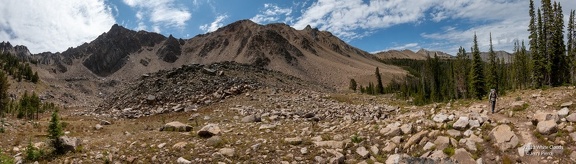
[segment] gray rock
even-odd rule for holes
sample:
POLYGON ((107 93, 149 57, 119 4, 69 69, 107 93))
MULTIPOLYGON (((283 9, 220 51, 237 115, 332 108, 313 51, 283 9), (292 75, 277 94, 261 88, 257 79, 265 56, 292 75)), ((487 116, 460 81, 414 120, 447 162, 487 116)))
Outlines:
POLYGON ((249 116, 244 116, 246 117, 242 118, 241 122, 248 123, 257 122, 261 122, 261 118, 255 115, 247 115, 249 116))
POLYGON ((416 143, 420 142, 420 141, 423 137, 427 135, 428 131, 424 130, 426 131, 422 131, 415 134, 411 137, 408 140, 403 147, 405 149, 409 148, 411 146, 416 143))
POLYGON ((233 157, 235 153, 235 149, 231 148, 223 148, 219 150, 219 153, 226 156, 231 157, 233 157))
POLYGON ((370 154, 368 150, 363 146, 361 146, 357 148, 356 151, 357 154, 360 155, 361 158, 364 159, 368 158, 370 154))
POLYGON ((180 157, 177 159, 177 163, 180 164, 191 164, 192 162, 182 157, 180 157))
POLYGON ((438 136, 434 142, 434 143, 436 146, 436 150, 442 150, 448 147, 449 145, 450 147, 450 141, 449 137, 443 136, 438 136))
POLYGON ((448 120, 448 116, 444 114, 437 114, 433 117, 433 121, 440 123, 446 122, 448 120))
POLYGON ((296 137, 292 138, 285 138, 284 141, 291 145, 298 145, 302 143, 302 139, 299 137, 296 137))
POLYGON ((567 121, 570 122, 576 122, 576 113, 571 113, 573 114, 568 115, 566 118, 567 121))
POLYGON ((384 128, 382 128, 379 132, 385 136, 393 137, 401 135, 402 130, 398 127, 399 125, 397 124, 389 124, 384 128))
POLYGON ((425 150, 426 151, 431 149, 435 147, 435 144, 430 142, 428 142, 424 145, 423 150, 425 150))
POLYGON ((198 136, 205 138, 207 138, 211 137, 215 135, 219 135, 221 131, 218 125, 216 124, 209 124, 205 126, 197 132, 198 136))
POLYGON ((573 101, 571 101, 563 103, 559 106, 562 107, 571 107, 569 106, 573 105, 573 101))
POLYGON ((111 122, 110 121, 102 120, 100 121, 100 125, 111 125, 111 122))
POLYGON ((402 158, 402 155, 400 154, 392 154, 394 155, 390 155, 385 162, 387 164, 399 164, 402 158))
POLYGON ((477 162, 473 159, 471 154, 464 149, 462 148, 460 148, 455 150, 455 154, 451 157, 460 163, 471 164, 472 164, 477 162))
POLYGON ((467 117, 461 117, 453 124, 453 128, 457 130, 465 130, 469 123, 469 118, 467 117))
POLYGON ((224 144, 224 140, 218 136, 214 136, 207 139, 209 140, 206 140, 206 145, 209 146, 215 147, 224 144))
POLYGON ((532 121, 533 125, 537 125, 538 123, 542 121, 553 120, 557 122, 559 119, 559 118, 556 112, 549 113, 547 112, 537 111, 534 115, 532 121))
POLYGON ((272 129, 276 128, 276 125, 272 124, 264 124, 260 126, 259 129, 260 130, 272 129))
POLYGON ((452 137, 458 137, 462 136, 462 133, 461 132, 457 130, 450 129, 446 131, 448 135, 450 135, 452 137))
POLYGON ((564 117, 568 116, 569 112, 569 109, 566 107, 565 107, 561 109, 557 112, 557 113, 560 118, 566 118, 564 117))
POLYGON ((470 119, 469 124, 471 128, 476 128, 481 126, 479 120, 471 120, 470 119))
POLYGON ((102 125, 98 124, 96 124, 94 128, 97 130, 100 130, 104 127, 102 125))
POLYGON ((185 124, 182 123, 177 121, 173 121, 173 122, 166 123, 163 127, 161 127, 160 131, 169 131, 184 132, 188 132, 192 130, 192 126, 185 124))
POLYGON ((547 121, 543 121, 538 123, 537 125, 537 129, 539 133, 546 135, 554 133, 558 130, 556 122, 553 120, 549 120, 547 121))
POLYGON ((388 142, 384 148, 382 150, 383 152, 388 153, 393 152, 394 150, 395 148, 396 150, 397 146, 396 144, 392 142, 388 142))
POLYGON ((519 139, 516 135, 511 129, 508 125, 500 125, 496 127, 490 132, 490 136, 493 142, 494 142, 494 146, 500 149, 500 151, 505 151, 511 148, 515 148, 519 141, 519 139))
POLYGON ((81 145, 82 143, 83 142, 79 139, 74 137, 63 136, 58 138, 62 144, 63 150, 66 152, 71 151, 75 151, 77 147, 81 145))
POLYGON ((403 134, 412 134, 413 130, 414 130, 412 125, 410 122, 409 124, 405 124, 400 127, 401 130, 403 134))
POLYGON ((576 142, 576 132, 571 133, 569 134, 572 140, 572 141, 576 142))
POLYGON ((316 141, 318 142, 313 142, 315 146, 320 147, 328 147, 336 149, 342 149, 344 144, 344 142, 342 141, 316 141))

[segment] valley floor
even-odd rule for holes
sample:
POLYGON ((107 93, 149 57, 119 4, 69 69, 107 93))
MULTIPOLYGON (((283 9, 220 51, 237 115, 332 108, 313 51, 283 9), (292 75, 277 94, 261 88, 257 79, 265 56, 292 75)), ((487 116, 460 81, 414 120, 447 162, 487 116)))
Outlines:
MULTIPOLYGON (((61 113, 67 135, 82 140, 82 144, 75 151, 54 158, 42 160, 38 163, 236 163, 396 163, 400 162, 467 163, 576 163, 576 133, 574 129, 576 119, 575 100, 575 89, 571 87, 559 87, 543 90, 524 90, 511 93, 498 99, 497 114, 490 114, 487 101, 458 100, 453 102, 418 106, 408 105, 407 101, 394 99, 391 95, 373 96, 351 93, 322 93, 304 90, 261 89, 223 100, 217 103, 184 112, 175 112, 132 119, 114 118, 78 114, 89 109, 65 109, 61 113), (165 124, 174 121, 182 122, 192 129, 188 132, 159 131, 165 124), (207 138, 197 133, 209 123, 219 128, 210 130, 215 135, 207 138), (111 125, 102 125, 102 120, 109 121, 111 125)), ((50 118, 47 112, 36 122, 21 120, 10 117, 5 122, 5 133, 0 133, 0 148, 5 155, 23 158, 26 146, 31 141, 34 145, 47 150, 46 129, 50 118)), ((30 164, 35 161, 23 161, 30 164)))

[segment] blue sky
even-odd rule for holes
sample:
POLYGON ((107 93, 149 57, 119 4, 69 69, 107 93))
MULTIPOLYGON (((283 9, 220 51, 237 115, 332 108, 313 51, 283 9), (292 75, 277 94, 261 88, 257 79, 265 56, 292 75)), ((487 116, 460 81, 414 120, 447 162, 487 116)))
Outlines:
MULTIPOLYGON (((438 50, 454 54, 460 45, 469 49, 475 32, 478 36, 481 50, 487 51, 491 32, 495 49, 511 51, 514 39, 527 40, 528 8, 528 0, 307 0, 303 1, 293 0, 131 0, 62 0, 58 1, 8 0, 0 8, 0 28, 0 40, 28 46, 33 53, 48 51, 57 52, 91 41, 104 32, 108 31, 113 24, 119 24, 130 29, 158 32, 166 36, 171 34, 178 38, 188 38, 211 31, 241 19, 249 19, 260 24, 277 23, 285 23, 297 29, 302 29, 307 25, 329 31, 354 46, 369 52, 375 52, 393 49, 401 50, 408 49, 416 51, 421 48, 432 50, 438 50)), ((576 0, 560 0, 567 20, 569 10, 576 9, 576 0)), ((536 7, 541 4, 537 0, 536 7)))

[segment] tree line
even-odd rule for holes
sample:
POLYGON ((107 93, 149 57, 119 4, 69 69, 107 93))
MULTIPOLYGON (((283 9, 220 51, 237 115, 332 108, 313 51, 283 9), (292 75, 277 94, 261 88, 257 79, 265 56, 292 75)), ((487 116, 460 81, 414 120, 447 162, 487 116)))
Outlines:
POLYGON ((4 54, 0 54, 0 68, 5 72, 6 72, 16 80, 19 82, 23 81, 21 80, 26 80, 30 82, 37 83, 39 79, 38 73, 33 71, 31 67, 28 62, 21 60, 15 56, 9 53, 2 53, 4 54))
MULTIPOLYGON (((533 0, 530 0, 529 14, 531 18, 528 27, 529 35, 529 50, 523 41, 515 40, 512 60, 508 63, 502 58, 497 57, 493 47, 491 33, 487 62, 481 59, 476 33, 473 38, 473 45, 470 49, 471 53, 467 53, 465 48, 460 47, 457 56, 452 59, 440 59, 434 54, 430 54, 426 60, 397 59, 380 60, 386 64, 397 65, 410 72, 405 78, 394 80, 382 89, 377 86, 381 83, 377 67, 377 84, 369 83, 367 87, 360 86, 361 93, 376 94, 394 93, 399 97, 408 99, 419 105, 435 102, 447 101, 455 99, 483 99, 487 94, 489 89, 496 89, 501 95, 511 90, 533 88, 543 88, 576 84, 576 52, 575 11, 571 10, 566 31, 566 42, 564 42, 564 26, 562 10, 560 3, 543 0, 541 7, 535 10, 533 0)), ((352 88, 352 78, 350 88, 352 88)))

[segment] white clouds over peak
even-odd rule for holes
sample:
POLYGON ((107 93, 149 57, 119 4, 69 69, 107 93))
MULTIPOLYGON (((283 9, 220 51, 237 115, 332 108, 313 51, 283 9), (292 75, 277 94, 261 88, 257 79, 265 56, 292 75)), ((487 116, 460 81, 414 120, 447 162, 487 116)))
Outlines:
POLYGON ((261 24, 271 23, 275 23, 279 22, 288 23, 294 19, 290 16, 292 12, 292 8, 283 8, 273 4, 264 4, 264 10, 262 10, 260 14, 258 14, 252 18, 251 19, 253 22, 261 24))
POLYGON ((46 1, 26 0, 8 0, 1 3, 0 8, 0 36, 0 40, 5 41, 9 41, 14 45, 26 45, 32 53, 38 53, 46 51, 62 51, 73 45, 78 45, 92 40, 104 32, 108 31, 115 22, 114 18, 112 14, 113 7, 106 5, 104 0, 84 0, 80 1, 74 0, 46 1))
POLYGON ((223 26, 223 21, 229 16, 225 15, 220 15, 215 18, 214 22, 210 23, 211 24, 206 24, 202 25, 199 27, 202 31, 207 32, 211 32, 215 31, 219 28, 223 26))
POLYGON ((147 21, 152 23, 152 30, 158 32, 159 32, 161 28, 169 27, 173 27, 177 28, 182 29, 186 26, 186 22, 191 18, 191 14, 188 9, 178 4, 173 0, 156 0, 152 1, 146 0, 123 0, 124 3, 129 6, 138 10, 136 16, 138 20, 139 24, 138 29, 142 28, 146 29, 146 26, 141 22, 147 21))

